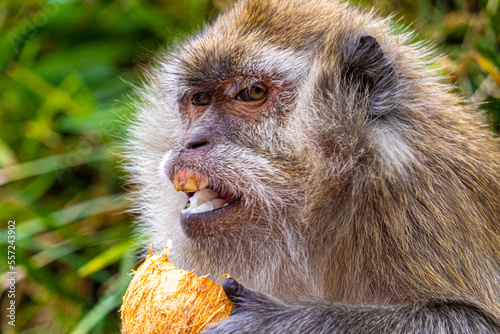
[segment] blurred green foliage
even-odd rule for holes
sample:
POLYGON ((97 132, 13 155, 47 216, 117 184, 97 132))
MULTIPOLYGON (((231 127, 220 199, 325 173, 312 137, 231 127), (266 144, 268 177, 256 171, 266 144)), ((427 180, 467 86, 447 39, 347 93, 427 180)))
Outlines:
MULTIPOLYGON (((16 221, 15 255, 17 276, 16 297, 16 327, 8 326, 6 317, 2 316, 0 333, 119 333, 119 306, 135 262, 132 221, 127 212, 130 203, 124 195, 123 173, 118 167, 120 160, 120 140, 124 132, 123 120, 131 113, 127 104, 130 84, 139 80, 138 62, 148 58, 151 51, 170 43, 200 26, 215 9, 213 3, 201 0, 177 1, 45 1, 3 0, 0 5, 0 183, 1 189, 0 220, 0 247, 4 250, 0 259, 0 272, 12 271, 7 268, 7 222, 16 221)), ((1 307, 5 311, 9 302, 4 285, 1 307)), ((2 284, 6 283, 6 276, 2 275, 2 284)))
MULTIPOLYGON (((3 250, 0 262, 2 289, 1 307, 4 311, 11 300, 7 297, 6 272, 10 271, 7 260, 8 221, 16 221, 15 257, 17 277, 16 294, 16 327, 9 326, 3 316, 0 329, 1 333, 119 333, 119 306, 129 279, 128 273, 136 265, 132 219, 127 213, 130 204, 125 195, 123 172, 117 167, 121 159, 119 145, 124 133, 124 121, 131 113, 129 106, 130 83, 137 83, 140 78, 138 63, 148 59, 152 51, 171 44, 185 36, 211 18, 227 0, 161 0, 151 1, 129 0, 4 0, 0 4, 0 159, 0 246, 3 250)), ((362 5, 377 7, 382 14, 394 12, 402 25, 410 25, 419 32, 418 39, 432 39, 447 56, 440 60, 449 81, 459 87, 463 94, 482 104, 491 119, 491 126, 498 131, 500 119, 500 0, 438 0, 400 1, 397 5, 387 0, 365 0, 362 5)))

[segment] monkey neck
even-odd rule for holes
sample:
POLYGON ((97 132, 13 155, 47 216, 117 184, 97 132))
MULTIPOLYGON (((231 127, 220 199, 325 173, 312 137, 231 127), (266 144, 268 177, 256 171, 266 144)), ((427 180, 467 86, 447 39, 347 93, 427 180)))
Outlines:
MULTIPOLYGON (((322 205, 309 211, 315 213, 309 220, 323 227, 313 238, 320 240, 313 256, 322 259, 315 264, 318 270, 329 268, 322 276, 323 294, 339 301, 375 302, 392 303, 396 301, 417 299, 429 294, 444 298, 459 295, 469 298, 474 296, 494 308, 499 308, 496 292, 500 288, 498 276, 500 265, 495 259, 500 259, 500 231, 498 225, 500 218, 500 177, 498 159, 495 155, 498 149, 485 140, 487 135, 465 127, 448 124, 448 128, 457 130, 430 131, 419 138, 405 141, 395 146, 394 137, 384 140, 392 142, 392 157, 373 151, 367 151, 367 156, 359 156, 372 163, 360 163, 353 169, 346 186, 330 205, 322 205), (484 276, 493 285, 490 290, 481 288, 479 284, 484 284, 484 276), (470 254, 459 251, 465 247, 474 247, 478 253, 470 254), (470 137, 468 141, 459 138, 465 134, 470 137), (404 147, 407 151, 394 152, 404 147), (477 296, 476 291, 482 291, 482 295, 477 296)), ((374 145, 373 150, 381 149, 374 145)))

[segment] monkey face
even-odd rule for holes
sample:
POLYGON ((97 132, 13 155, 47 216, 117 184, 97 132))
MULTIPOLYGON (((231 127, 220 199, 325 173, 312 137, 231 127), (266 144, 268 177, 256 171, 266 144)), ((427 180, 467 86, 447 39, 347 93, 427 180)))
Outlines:
MULTIPOLYGON (((331 213, 337 195, 346 182, 348 172, 362 151, 357 146, 365 128, 366 111, 361 109, 372 104, 375 116, 382 108, 378 96, 385 95, 372 88, 382 86, 378 77, 393 78, 375 37, 352 36, 346 27, 337 29, 337 16, 318 22, 314 11, 300 11, 294 6, 273 2, 243 1, 233 12, 229 12, 162 59, 159 68, 152 76, 151 108, 140 115, 144 118, 143 127, 137 127, 141 146, 151 153, 152 159, 143 159, 147 166, 161 153, 162 159, 155 166, 165 180, 161 185, 185 193, 183 209, 167 214, 170 204, 168 196, 146 194, 143 198, 160 223, 166 215, 179 217, 183 235, 198 242, 211 239, 244 241, 253 237, 256 243, 286 226, 290 232, 305 236, 304 230, 321 219, 312 219, 310 215, 331 213), (272 4, 287 14, 288 20, 278 20, 270 14, 275 11, 265 6, 272 4), (297 20, 305 24, 296 27, 297 20)), ((331 13, 326 3, 322 4, 325 13, 331 13)))
MULTIPOLYGON (((236 29, 227 33, 219 26, 228 23, 221 19, 169 55, 160 68, 158 89, 172 98, 169 116, 179 119, 179 130, 171 134, 172 145, 163 158, 160 169, 177 190, 186 193, 185 206, 179 214, 183 233, 191 239, 199 241, 211 238, 242 240, 255 236, 272 235, 284 225, 301 234, 304 227, 302 216, 313 211, 313 206, 326 207, 332 203, 315 203, 316 199, 330 200, 337 191, 341 183, 331 178, 339 178, 347 163, 337 161, 343 155, 340 151, 350 149, 342 143, 350 140, 341 127, 346 124, 352 129, 351 115, 345 118, 343 113, 333 114, 334 106, 318 103, 323 98, 330 98, 329 90, 320 90, 324 96, 312 96, 323 76, 337 78, 331 69, 325 74, 321 69, 332 60, 319 58, 316 49, 307 49, 309 36, 292 47, 279 33, 282 29, 265 33, 264 27, 251 32, 244 32, 249 27, 240 26, 241 17, 231 17, 236 29), (335 161, 328 160, 325 154, 334 154, 335 161)), ((338 58, 341 47, 328 57, 338 58)))
POLYGON ((237 77, 223 77, 213 83, 202 87, 194 86, 178 99, 179 113, 184 126, 184 131, 178 140, 178 146, 170 151, 163 163, 164 171, 177 191, 182 191, 187 194, 187 204, 180 214, 180 221, 184 233, 192 239, 215 238, 226 238, 234 234, 247 233, 251 227, 264 224, 263 217, 276 214, 282 198, 287 198, 280 193, 286 189, 290 190, 293 185, 286 180, 291 179, 287 171, 280 167, 286 158, 290 162, 293 158, 282 143, 276 139, 280 130, 276 115, 286 113, 286 108, 278 93, 278 85, 276 80, 260 77, 248 77, 243 80, 237 77), (269 139, 275 138, 275 143, 269 146, 269 139))

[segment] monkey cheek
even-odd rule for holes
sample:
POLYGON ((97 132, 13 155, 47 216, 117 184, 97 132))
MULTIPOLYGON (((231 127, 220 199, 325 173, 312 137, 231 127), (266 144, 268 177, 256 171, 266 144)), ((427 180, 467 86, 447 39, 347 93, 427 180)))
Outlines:
POLYGON ((226 238, 239 229, 244 221, 244 211, 240 200, 239 200, 225 207, 211 211, 199 213, 181 213, 180 220, 181 226, 184 233, 187 237, 193 240, 203 240, 209 238, 226 238))

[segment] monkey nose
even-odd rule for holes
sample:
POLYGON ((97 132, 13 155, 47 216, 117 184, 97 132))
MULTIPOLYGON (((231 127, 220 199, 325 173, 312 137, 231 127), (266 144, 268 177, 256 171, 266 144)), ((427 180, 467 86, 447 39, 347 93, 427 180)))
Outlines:
POLYGON ((210 136, 207 132, 203 132, 199 131, 201 132, 192 133, 184 136, 179 140, 179 144, 183 147, 187 149, 192 150, 204 147, 204 148, 208 148, 211 144, 210 136))

